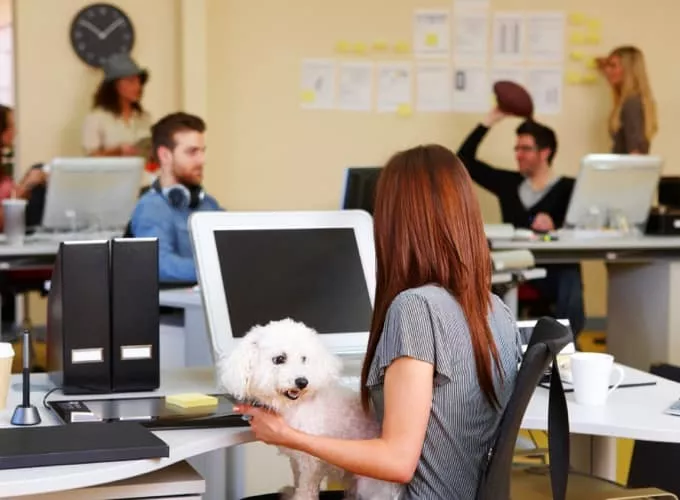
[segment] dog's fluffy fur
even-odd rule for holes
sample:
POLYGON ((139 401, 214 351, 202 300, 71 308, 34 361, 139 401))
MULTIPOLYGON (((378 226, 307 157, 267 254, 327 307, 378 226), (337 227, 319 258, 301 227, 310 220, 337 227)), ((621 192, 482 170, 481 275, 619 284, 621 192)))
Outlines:
MULTIPOLYGON (((326 349, 315 331, 301 323, 286 319, 253 328, 240 342, 229 357, 220 362, 219 371, 223 390, 238 400, 262 405, 277 411, 291 427, 308 433, 348 439, 371 439, 380 434, 379 424, 363 411, 358 392, 340 385, 341 361, 326 349)), ((295 487, 286 489, 285 496, 297 500, 317 500, 321 482, 326 477, 343 480, 347 497, 365 500, 392 500, 400 497, 401 485, 349 474, 308 454, 280 447, 281 452, 289 456, 294 477, 295 487)))

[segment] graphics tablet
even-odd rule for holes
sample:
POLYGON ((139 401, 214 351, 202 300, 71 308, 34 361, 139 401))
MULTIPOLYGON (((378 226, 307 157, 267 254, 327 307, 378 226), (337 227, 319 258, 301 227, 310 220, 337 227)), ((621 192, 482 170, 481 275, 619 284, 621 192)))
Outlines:
POLYGON ((247 423, 240 414, 233 412, 234 401, 226 396, 213 394, 218 400, 218 405, 192 408, 184 408, 166 403, 165 397, 155 397, 130 398, 116 399, 97 399, 48 401, 47 405, 51 407, 63 423, 135 421, 148 428, 161 429, 175 429, 217 427, 248 427, 247 423))

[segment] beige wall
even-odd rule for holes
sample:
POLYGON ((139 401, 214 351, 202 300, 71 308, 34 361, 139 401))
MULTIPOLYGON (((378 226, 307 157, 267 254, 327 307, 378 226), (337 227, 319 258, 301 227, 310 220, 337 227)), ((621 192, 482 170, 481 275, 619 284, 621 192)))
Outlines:
MULTIPOLYGON (((207 114, 210 146, 206 185, 230 209, 314 209, 339 207, 345 166, 381 164, 393 151, 422 142, 440 142, 454 149, 480 116, 465 114, 431 114, 402 118, 374 113, 304 112, 298 106, 299 63, 303 57, 333 57, 336 41, 410 40, 413 7, 451 7, 449 0, 347 0, 342 2, 243 0, 117 0, 132 18, 138 32, 134 56, 152 72, 144 102, 155 117, 180 107, 207 114)), ((80 125, 100 76, 79 61, 69 46, 68 28, 72 17, 88 0, 21 0, 16 2, 18 142, 20 169, 60 154, 80 154, 80 125)), ((654 10, 634 0, 569 0, 570 9, 603 19, 603 41, 595 50, 603 52, 620 43, 636 43, 645 51, 660 111, 660 132, 652 149, 667 158, 667 173, 679 173, 678 152, 672 146, 673 130, 680 115, 680 68, 668 62, 667 47, 657 33, 674 31, 673 20, 680 15, 680 1, 656 0, 654 10)), ((593 151, 606 151, 609 145, 604 126, 610 98, 602 81, 594 86, 566 87, 564 111, 559 116, 539 117, 557 129, 561 145, 554 168, 564 174, 576 174, 581 155, 593 151)), ((513 169, 512 148, 514 120, 506 121, 490 134, 480 152, 487 160, 513 169)), ((603 265, 587 264, 585 274, 588 315, 603 315, 606 310, 603 265)), ((566 3, 559 0, 492 0, 493 9, 563 9, 566 3)), ((498 219, 497 203, 490 195, 479 191, 484 214, 490 222, 498 219)))
MULTIPOLYGON (((327 111, 303 111, 298 107, 299 63, 304 57, 335 57, 334 44, 341 40, 370 42, 377 39, 410 41, 413 7, 451 7, 449 0, 346 0, 341 2, 246 0, 208 0, 207 35, 208 44, 207 70, 208 117, 210 132, 210 165, 206 181, 222 202, 233 209, 321 209, 339 207, 345 166, 381 164, 393 151, 422 142, 439 142, 454 149, 480 117, 471 114, 419 115, 404 119, 389 115, 327 111)), ((603 52, 620 43, 637 43, 646 53, 654 90, 660 107, 660 133, 653 145, 653 151, 666 157, 668 173, 680 173, 680 151, 672 144, 680 114, 680 68, 668 61, 668 45, 657 34, 675 32, 680 6, 678 0, 655 0, 653 10, 646 3, 630 0, 568 0, 492 0, 493 9, 564 9, 567 4, 573 10, 603 19, 602 44, 594 50, 603 52)), ((557 129, 561 145, 554 169, 563 174, 576 175, 580 159, 586 152, 607 151, 609 144, 604 125, 611 100, 604 82, 595 85, 566 87, 563 113, 557 116, 538 117, 557 129)), ((485 141, 480 154, 490 161, 513 169, 512 146, 515 119, 498 126, 485 141)), ((606 310, 603 265, 596 263, 585 265, 587 308, 590 315, 604 315, 606 310)), ((489 222, 499 218, 496 200, 479 191, 484 213, 489 222)))
MULTIPOLYGON (((71 48, 69 34, 71 19, 81 8, 91 3, 87 0, 17 0, 15 9, 18 130, 17 145, 20 157, 20 170, 36 162, 46 161, 57 155, 81 155, 80 136, 83 117, 89 110, 93 93, 101 78, 101 72, 90 68, 80 61, 71 48)), ((154 117, 180 108, 180 67, 179 0, 116 0, 115 3, 129 15, 135 27, 136 39, 133 55, 139 64, 150 68, 150 77, 143 103, 154 117)))

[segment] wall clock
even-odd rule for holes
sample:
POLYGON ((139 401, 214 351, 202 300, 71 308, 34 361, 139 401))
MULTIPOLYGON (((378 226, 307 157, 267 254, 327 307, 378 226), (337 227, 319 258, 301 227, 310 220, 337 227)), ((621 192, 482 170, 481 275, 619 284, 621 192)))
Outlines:
POLYGON ((99 67, 113 54, 122 52, 129 53, 134 46, 134 28, 128 16, 119 8, 113 5, 105 3, 94 3, 85 7, 78 12, 72 22, 70 32, 71 43, 74 50, 80 59, 87 64, 94 67, 99 67))

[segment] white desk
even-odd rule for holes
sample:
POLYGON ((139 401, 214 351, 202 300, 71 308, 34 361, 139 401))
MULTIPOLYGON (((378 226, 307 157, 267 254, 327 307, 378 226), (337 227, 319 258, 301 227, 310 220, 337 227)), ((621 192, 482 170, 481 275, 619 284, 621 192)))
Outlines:
MULTIPOLYGON (((196 467, 206 480, 207 486, 206 500, 218 499, 237 500, 251 492, 244 492, 242 448, 235 445, 252 441, 252 435, 248 428, 160 431, 156 434, 170 445, 170 457, 165 459, 116 462, 0 471, 0 497, 16 496, 72 489, 106 483, 135 476, 165 467, 186 458, 196 467)), ((626 381, 656 379, 657 386, 620 389, 613 393, 606 407, 591 409, 575 405, 572 394, 567 394, 571 433, 577 435, 572 456, 576 465, 591 469, 603 477, 615 478, 616 450, 615 437, 680 443, 680 417, 664 415, 662 411, 680 396, 680 384, 626 368, 626 381), (588 465, 591 450, 593 462, 588 465)), ((213 373, 206 368, 162 373, 162 387, 158 394, 174 392, 197 391, 208 392, 213 390, 213 373)), ((523 429, 547 430, 548 390, 538 387, 532 399, 522 422, 523 429)), ((0 414, 0 427, 8 427, 13 407, 20 401, 19 378, 15 376, 8 409, 0 414)), ((56 419, 40 406, 44 425, 55 425, 56 419)), ((34 404, 41 404, 44 391, 36 390, 32 395, 34 404)), ((46 377, 34 376, 34 383, 37 388, 46 383, 46 377)), ((266 474, 288 477, 288 469, 266 474)), ((57 391, 50 399, 63 399, 57 391)), ((115 397, 125 397, 131 395, 120 394, 115 397)), ((350 368, 356 371, 358 364, 350 368)))
POLYGON ((607 348, 619 362, 647 371, 653 362, 666 362, 680 365, 680 310, 677 306, 680 302, 680 237, 615 237, 583 240, 567 239, 546 242, 529 241, 492 240, 494 250, 528 249, 533 252, 537 265, 556 263, 578 263, 584 260, 604 260, 607 265, 608 282, 607 311, 607 348))

